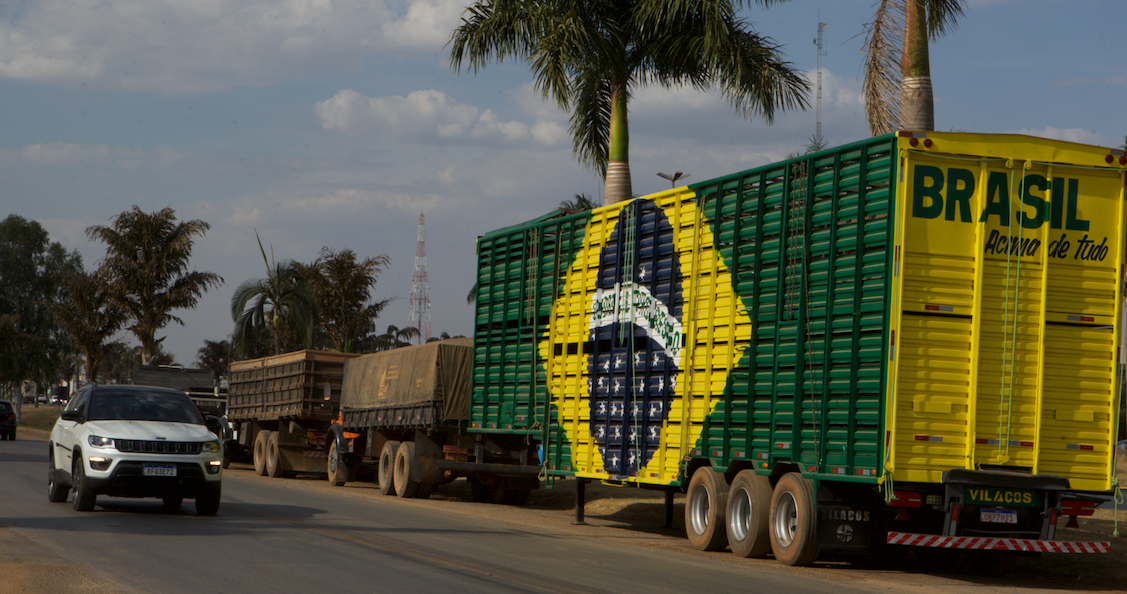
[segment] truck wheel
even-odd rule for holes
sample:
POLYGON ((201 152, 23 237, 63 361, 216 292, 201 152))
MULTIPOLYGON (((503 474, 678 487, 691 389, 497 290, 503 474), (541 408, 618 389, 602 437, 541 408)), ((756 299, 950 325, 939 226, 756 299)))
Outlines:
POLYGON ((797 473, 786 473, 776 484, 772 498, 770 514, 770 538, 772 551, 777 561, 785 565, 794 566, 802 566, 812 564, 819 552, 816 545, 816 514, 813 483, 810 479, 804 478, 797 473))
POLYGON ((92 492, 87 484, 84 468, 84 464, 80 458, 80 452, 76 452, 74 467, 72 474, 74 485, 74 489, 73 510, 80 512, 85 512, 94 510, 96 500, 96 495, 92 492))
POLYGON ((400 442, 390 440, 385 442, 381 450, 379 459, 377 480, 379 484, 379 488, 382 494, 389 495, 395 491, 394 473, 395 461, 400 442))
POLYGON ((437 483, 427 482, 419 483, 414 496, 415 498, 424 499, 428 499, 432 495, 437 483))
POLYGON ((267 437, 266 442, 266 456, 265 463, 267 475, 273 478, 281 478, 286 476, 282 466, 281 453, 278 441, 278 433, 271 431, 267 437))
POLYGON ((731 485, 728 496, 728 505, 726 513, 728 542, 733 553, 740 557, 749 558, 758 558, 766 556, 772 549, 768 530, 772 492, 769 479, 750 470, 743 470, 737 474, 731 485))
POLYGON ((702 466, 694 472, 687 491, 685 510, 685 523, 688 540, 697 550, 712 551, 723 550, 727 544, 724 516, 727 505, 728 486, 722 475, 710 467, 702 466))
POLYGON ((489 503, 491 500, 491 494, 489 485, 477 478, 472 476, 467 478, 471 492, 471 497, 473 501, 480 503, 489 503))
POLYGON ((67 500, 70 489, 70 487, 59 482, 57 475, 53 454, 53 446, 49 459, 48 494, 48 498, 50 502, 61 503, 67 500))
POLYGON ((523 481, 519 479, 506 477, 507 478, 500 478, 489 486, 491 499, 494 504, 504 505, 521 506, 527 504, 532 489, 523 481))
POLYGON ((350 480, 348 462, 346 458, 338 447, 337 441, 334 438, 330 445, 327 461, 327 469, 328 479, 331 484, 335 486, 343 486, 350 480))
POLYGON ((415 444, 412 442, 403 442, 399 447, 395 457, 394 472, 395 491, 397 496, 403 498, 409 498, 414 496, 420 483, 411 475, 413 461, 415 456, 415 444))
POLYGON ((272 432, 264 430, 258 433, 255 438, 253 448, 253 461, 255 472, 260 476, 266 476, 266 468, 267 450, 266 443, 267 439, 272 432))

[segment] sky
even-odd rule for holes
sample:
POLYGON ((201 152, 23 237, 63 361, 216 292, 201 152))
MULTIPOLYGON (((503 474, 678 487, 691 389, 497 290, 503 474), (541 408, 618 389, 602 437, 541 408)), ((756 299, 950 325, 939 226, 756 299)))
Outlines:
MULTIPOLYGON (((524 62, 492 63, 478 73, 451 71, 447 43, 469 0, 8 0, 0 3, 0 212, 39 221, 55 241, 82 254, 88 270, 105 257, 105 245, 87 239, 85 228, 104 224, 135 205, 148 213, 170 206, 181 220, 200 219, 211 228, 194 246, 191 268, 220 274, 225 284, 206 293, 194 310, 173 311, 184 323, 157 332, 178 363, 192 365, 204 340, 226 340, 233 329, 229 300, 240 283, 266 275, 255 232, 277 260, 314 261, 322 247, 391 257, 372 297, 395 300, 376 321, 378 331, 407 325, 420 215, 426 213, 425 246, 432 334, 472 335, 473 308, 464 299, 474 283, 476 237, 542 215, 581 192, 601 200, 602 180, 573 157, 566 113, 540 97, 524 62)), ((1119 148, 1127 134, 1126 2, 1119 0, 967 0, 959 27, 930 45, 937 131, 1025 134, 1119 148)), ((637 88, 630 107, 630 163, 635 194, 648 194, 670 187, 657 173, 683 171, 691 184, 766 164, 805 149, 819 121, 813 94, 810 110, 779 113, 773 123, 737 116, 719 94, 685 89, 637 88)), ((874 0, 797 0, 765 9, 757 2, 740 13, 752 30, 775 40, 793 66, 817 80, 817 25, 825 22, 821 112, 822 134, 832 147, 869 136, 860 95, 865 24, 874 12, 874 0)))

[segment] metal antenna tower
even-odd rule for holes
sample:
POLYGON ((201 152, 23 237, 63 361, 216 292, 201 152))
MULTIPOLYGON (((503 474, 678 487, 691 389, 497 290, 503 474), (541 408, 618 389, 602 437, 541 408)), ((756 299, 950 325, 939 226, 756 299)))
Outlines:
POLYGON ((817 37, 814 42, 817 47, 817 106, 816 110, 817 116, 816 137, 819 141, 822 139, 821 120, 822 90, 822 59, 826 54, 823 50, 824 33, 828 25, 819 21, 817 31, 817 37))
POLYGON ((429 286, 427 278, 424 233, 424 214, 419 214, 419 221, 416 254, 410 298, 410 308, 408 326, 419 329, 419 344, 425 342, 431 338, 430 303, 429 296, 429 286))

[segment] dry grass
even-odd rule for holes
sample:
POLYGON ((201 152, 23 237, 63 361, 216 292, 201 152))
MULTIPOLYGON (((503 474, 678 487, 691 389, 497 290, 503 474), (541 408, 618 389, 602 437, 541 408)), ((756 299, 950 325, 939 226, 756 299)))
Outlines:
POLYGON ((20 427, 25 427, 47 431, 52 429, 63 408, 58 405, 40 405, 37 407, 33 404, 24 404, 21 411, 22 417, 20 427))

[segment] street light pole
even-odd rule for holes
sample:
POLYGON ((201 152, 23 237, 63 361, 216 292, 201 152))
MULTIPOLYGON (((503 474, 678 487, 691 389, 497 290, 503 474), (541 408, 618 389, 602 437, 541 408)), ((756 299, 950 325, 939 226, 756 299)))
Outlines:
POLYGON ((687 178, 691 175, 687 174, 683 174, 680 170, 671 175, 660 172, 657 173, 658 176, 663 178, 672 182, 672 187, 675 188, 678 180, 687 178))

